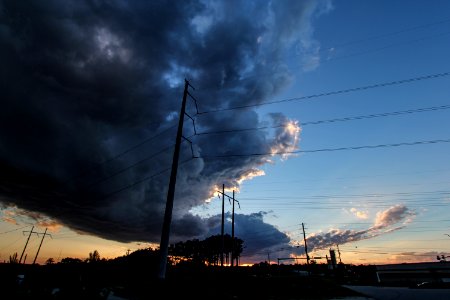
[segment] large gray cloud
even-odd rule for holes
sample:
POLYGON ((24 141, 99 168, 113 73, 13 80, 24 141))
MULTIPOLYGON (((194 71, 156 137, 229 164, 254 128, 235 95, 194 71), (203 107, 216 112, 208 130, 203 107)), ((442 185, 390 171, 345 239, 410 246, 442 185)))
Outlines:
MULTIPOLYGON (((168 176, 172 158, 175 131, 185 76, 197 90, 191 92, 198 100, 200 112, 224 108, 260 103, 274 96, 291 82, 292 76, 282 59, 286 50, 312 44, 311 18, 328 7, 328 1, 284 1, 282 6, 278 1, 148 1, 4 1, 0 3, 0 86, 2 93, 0 115, 0 200, 5 205, 15 205, 22 209, 40 213, 76 230, 119 241, 147 241, 158 242, 167 192, 168 176)), ((190 144, 183 142, 180 161, 187 161, 180 165, 173 216, 173 239, 182 239, 208 234, 208 220, 189 214, 189 209, 198 205, 211 196, 216 185, 238 186, 241 178, 267 162, 266 157, 236 157, 232 159, 192 159, 190 144)), ((193 148, 197 155, 219 155, 233 153, 260 153, 297 146, 299 132, 278 130, 274 132, 244 132, 225 135, 192 136, 193 148)), ((260 126, 262 121, 254 109, 196 115, 196 128, 201 131, 260 126)), ((185 136, 193 134, 192 124, 186 119, 185 136)), ((196 112, 193 102, 188 102, 188 113, 193 116, 196 112)), ((283 116, 275 114, 268 121, 278 122, 283 116)), ((251 220, 255 216, 239 217, 239 221, 251 220)))

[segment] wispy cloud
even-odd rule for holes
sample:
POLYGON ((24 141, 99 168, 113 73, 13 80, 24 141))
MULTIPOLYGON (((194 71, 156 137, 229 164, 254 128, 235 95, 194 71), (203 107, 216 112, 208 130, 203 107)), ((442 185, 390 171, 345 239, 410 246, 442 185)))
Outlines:
POLYGON ((35 224, 35 226, 42 228, 46 228, 52 232, 58 232, 62 228, 62 224, 58 223, 57 221, 50 218, 41 213, 24 210, 19 208, 15 206, 11 206, 3 210, 2 215, 3 213, 2 220, 16 225, 23 222, 35 224))
POLYGON ((332 229, 327 232, 312 233, 307 238, 308 248, 312 250, 317 249, 325 249, 337 245, 341 245, 352 242, 369 239, 403 229, 407 224, 411 222, 415 215, 416 214, 404 205, 399 204, 377 213, 373 225, 366 229, 358 230, 344 229, 346 230, 338 229, 332 229))
POLYGON ((398 204, 384 211, 380 212, 377 213, 375 221, 374 228, 384 228, 397 223, 401 221, 405 221, 407 220, 414 215, 406 206, 398 204))
POLYGON ((2 215, 2 221, 12 224, 17 225, 18 223, 16 217, 16 213, 11 209, 5 209, 7 210, 3 210, 2 215))

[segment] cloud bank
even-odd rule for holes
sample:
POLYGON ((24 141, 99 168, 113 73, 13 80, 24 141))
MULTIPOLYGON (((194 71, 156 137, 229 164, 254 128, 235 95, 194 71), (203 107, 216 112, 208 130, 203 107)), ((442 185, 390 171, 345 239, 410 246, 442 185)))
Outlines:
MULTIPOLYGON (((159 1, 4 1, 0 2, 0 86, 2 91, 0 115, 0 201, 5 206, 17 206, 20 210, 38 213, 37 220, 47 217, 75 230, 118 241, 159 242, 177 121, 185 77, 197 88, 192 93, 198 101, 198 108, 203 112, 232 107, 258 104, 272 98, 290 84, 293 76, 282 58, 292 49, 314 51, 318 44, 313 38, 312 19, 330 9, 329 1, 174 1, 169 4, 159 1)), ((278 149, 292 150, 298 147, 300 128, 291 120, 291 126, 271 132, 265 131, 239 132, 224 136, 210 135, 191 137, 193 149, 200 158, 193 159, 189 142, 184 142, 182 146, 173 216, 172 240, 200 237, 210 232, 213 221, 189 214, 189 210, 211 197, 216 187, 224 184, 238 188, 243 178, 257 172, 271 158, 263 157, 236 157, 232 159, 201 159, 202 155, 226 155, 232 153, 263 153, 278 149)), ((206 132, 236 128, 252 128, 288 119, 276 113, 263 118, 252 108, 229 112, 209 113, 196 116, 196 129, 206 132)), ((238 216, 237 222, 255 222, 263 228, 267 225, 256 215, 238 216)), ((193 135, 193 126, 187 118, 184 135, 193 135)), ((187 111, 192 117, 196 112, 195 104, 190 100, 187 111)), ((279 234, 277 244, 286 237, 274 229, 274 235, 279 234)))

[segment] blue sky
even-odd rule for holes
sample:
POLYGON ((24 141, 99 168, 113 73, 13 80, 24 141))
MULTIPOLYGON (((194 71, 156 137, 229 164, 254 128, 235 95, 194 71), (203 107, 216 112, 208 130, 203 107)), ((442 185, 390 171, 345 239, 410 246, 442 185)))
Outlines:
MULTIPOLYGON (((183 9, 192 9, 195 1, 177 5, 173 11, 139 3, 108 6, 100 19, 90 18, 93 10, 84 4, 70 5, 59 11, 67 22, 59 29, 40 21, 58 5, 51 3, 31 12, 5 1, 0 7, 3 15, 16 16, 13 12, 21 11, 36 20, 38 30, 30 35, 47 32, 48 38, 41 40, 28 37, 12 38, 24 29, 12 22, 2 22, 1 42, 9 47, 1 60, 17 62, 24 66, 18 73, 31 93, 26 97, 10 82, 5 104, 11 111, 8 121, 15 125, 4 129, 0 158, 2 165, 33 174, 69 180, 82 169, 93 168, 91 162, 113 161, 118 153, 125 153, 118 161, 101 165, 101 171, 78 185, 64 187, 75 196, 49 201, 13 192, 9 181, 2 185, 2 211, 0 259, 5 260, 13 252, 21 252, 26 236, 23 232, 35 224, 40 232, 49 226, 53 236, 44 243, 40 259, 74 256, 85 257, 96 248, 103 257, 114 257, 145 246, 159 244, 159 227, 169 174, 153 175, 169 166, 175 125, 185 76, 196 89, 190 91, 202 111, 227 110, 196 115, 193 102, 188 102, 188 111, 195 119, 200 132, 273 126, 291 120, 299 131, 288 132, 287 127, 190 137, 201 158, 180 166, 173 226, 173 241, 220 233, 221 200, 213 192, 225 182, 229 194, 235 189, 241 208, 236 210, 236 235, 246 241, 242 262, 257 262, 270 257, 304 256, 301 223, 305 224, 309 249, 322 256, 339 245, 343 262, 376 263, 431 261, 450 250, 449 181, 448 155, 450 142, 392 146, 388 145, 449 139, 449 77, 450 20, 447 13, 450 5, 447 1, 356 1, 240 2, 200 1, 202 8, 190 16, 183 15, 183 9), (27 101, 43 117, 30 121, 37 128, 59 128, 42 135, 42 144, 36 142, 30 129, 17 130, 16 120, 27 111, 12 104, 19 100, 27 101), (210 159, 206 156, 237 154, 264 153, 271 149, 299 153, 280 156, 210 159), (165 16, 177 13, 184 16, 183 21, 172 24, 156 18, 146 21, 145 14, 158 10, 165 16), (304 97, 399 81, 391 85, 308 98, 304 97), (156 153, 157 161, 131 172, 131 166, 148 159, 148 153, 156 153), (125 151, 162 132, 157 139, 143 147, 125 151), (248 173, 264 170, 265 175, 242 181, 248 173), (122 193, 116 192, 147 177, 152 178, 122 193), (17 132, 25 137, 22 145, 9 138, 17 132), (333 149, 376 145, 387 147, 339 150, 333 149), (27 52, 27 46, 39 42, 38 52, 27 52), (60 59, 61 68, 49 62, 52 56, 60 59), (35 145, 35 155, 27 152, 26 145, 35 145), (83 193, 87 184, 96 197, 83 193), (73 53, 67 49, 74 44, 81 45, 73 53), (58 151, 54 152, 42 146, 46 142, 58 151), (241 105, 250 105, 245 109, 232 109, 241 105), (161 28, 161 34, 155 34, 154 28, 161 28), (62 127, 67 135, 57 133, 62 127), (150 52, 153 58, 142 58, 150 52), (74 11, 83 17, 74 18, 74 11)), ((29 253, 37 249, 40 237, 32 236, 29 253)), ((185 135, 192 135, 191 121, 186 119, 185 135)), ((190 148, 184 147, 181 159, 189 158, 190 148)), ((227 201, 227 218, 232 207, 227 201)), ((13 75, 13 64, 6 64, 13 75)))
MULTIPOLYGON (((450 172, 445 162, 449 148, 447 142, 434 145, 424 145, 300 154, 279 163, 263 167, 266 174, 245 183, 237 197, 242 205, 240 212, 249 213, 259 210, 270 212, 264 217, 267 221, 292 234, 295 239, 301 242, 301 222, 306 223, 307 233, 327 232, 330 228, 347 229, 367 228, 372 226, 377 213, 396 205, 404 205, 414 213, 413 220, 404 229, 375 238, 342 245, 341 249, 353 250, 358 246, 366 251, 389 253, 376 260, 387 262, 391 259, 407 262, 424 259, 428 261, 435 259, 435 255, 423 256, 423 252, 447 252, 449 244, 445 235, 449 223, 447 205, 448 176, 450 172), (402 252, 417 252, 417 256, 409 255, 392 258, 402 252), (355 214, 360 211, 359 219, 355 214)), ((300 55, 292 55, 288 61, 296 77, 290 87, 274 100, 280 100, 360 87, 446 72, 446 55, 449 45, 450 23, 445 12, 448 4, 443 2, 428 4, 420 0, 407 3, 346 1, 333 4, 333 8, 313 22, 314 31, 313 38, 318 47, 317 54, 320 60, 313 70, 304 70, 300 55)), ((412 110, 448 105, 448 77, 329 96, 260 107, 261 113, 280 112, 300 123, 412 110)), ((449 126, 448 109, 323 124, 302 125, 300 150, 309 150, 447 139, 449 126)), ((363 254, 346 254, 358 263, 370 262, 370 255, 363 254)), ((326 253, 326 248, 318 252, 326 253)), ((343 259, 347 252, 342 251, 343 259)))

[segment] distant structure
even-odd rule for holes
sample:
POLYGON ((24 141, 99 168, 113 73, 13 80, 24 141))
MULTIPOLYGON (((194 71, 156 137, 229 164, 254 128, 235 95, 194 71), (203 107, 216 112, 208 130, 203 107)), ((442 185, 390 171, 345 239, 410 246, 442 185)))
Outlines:
POLYGON ((328 268, 332 270, 336 269, 337 263, 336 257, 335 250, 331 249, 329 251, 330 255, 330 259, 328 260, 327 261, 329 267, 328 268))
POLYGON ((426 281, 435 283, 450 282, 450 262, 427 262, 425 263, 413 263, 381 265, 376 265, 376 275, 379 283, 418 283, 426 281))

